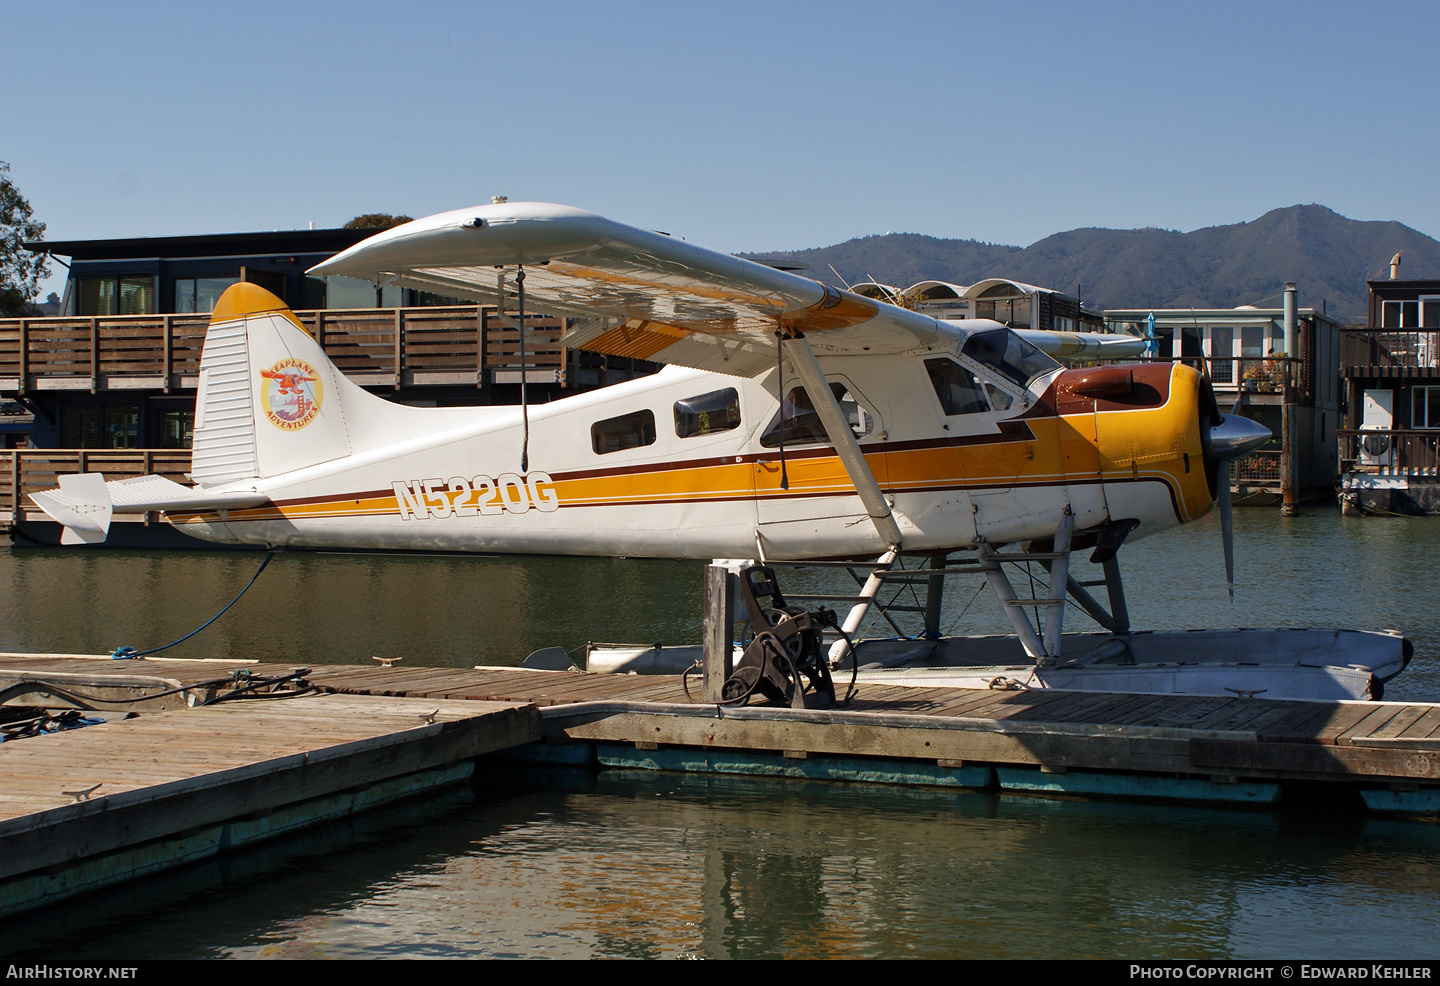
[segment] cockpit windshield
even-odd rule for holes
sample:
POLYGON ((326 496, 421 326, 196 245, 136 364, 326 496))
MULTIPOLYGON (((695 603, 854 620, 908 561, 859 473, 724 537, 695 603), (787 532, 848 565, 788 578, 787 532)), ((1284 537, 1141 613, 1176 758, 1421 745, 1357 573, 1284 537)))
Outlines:
POLYGON ((962 348, 964 354, 993 369, 1000 374, 1023 387, 1037 375, 1059 368, 1060 364, 1008 329, 998 328, 972 334, 966 340, 962 348))

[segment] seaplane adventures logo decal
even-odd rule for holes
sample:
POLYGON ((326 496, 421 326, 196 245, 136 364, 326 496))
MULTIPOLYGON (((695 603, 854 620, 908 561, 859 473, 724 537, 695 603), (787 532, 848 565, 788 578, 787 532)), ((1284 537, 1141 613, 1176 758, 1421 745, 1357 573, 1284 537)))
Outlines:
POLYGON ((260 375, 266 382, 261 391, 262 406, 266 416, 277 428, 289 431, 301 430, 315 418, 323 402, 323 387, 316 369, 303 360, 288 358, 275 363, 271 368, 260 370, 260 375))

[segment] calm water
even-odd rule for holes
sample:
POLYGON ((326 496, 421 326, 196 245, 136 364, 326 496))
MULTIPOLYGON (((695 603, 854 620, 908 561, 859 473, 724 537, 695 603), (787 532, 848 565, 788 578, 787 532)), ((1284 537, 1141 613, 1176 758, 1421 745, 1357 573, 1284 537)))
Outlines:
MULTIPOLYGON (((455 795, 374 814, 14 923, 0 931, 0 954, 50 956, 423 956, 1434 957, 1440 950, 1440 825, 1374 821, 1351 804, 1292 804, 1270 814, 817 784, 625 774, 490 777, 479 794, 455 795)), ((318 664, 403 654, 416 664, 515 663, 539 646, 581 648, 586 640, 687 642, 698 639, 700 565, 687 563, 533 558, 394 557, 295 554, 278 556, 247 596, 212 628, 169 654, 318 664)), ((1122 557, 1135 627, 1337 626, 1403 629, 1418 648, 1413 666, 1387 687, 1387 698, 1440 701, 1440 620, 1435 616, 1440 520, 1346 519, 1328 510, 1289 520, 1259 509, 1237 512, 1237 601, 1227 604, 1217 526, 1206 522, 1125 548, 1122 557)), ((14 550, 0 556, 0 650, 103 651, 124 643, 142 648, 173 640, 213 615, 254 573, 258 555, 14 550)), ((957 631, 1005 631, 992 599, 976 582, 949 588, 945 623, 957 631)), ((841 588, 833 571, 795 574, 786 585, 841 588)))

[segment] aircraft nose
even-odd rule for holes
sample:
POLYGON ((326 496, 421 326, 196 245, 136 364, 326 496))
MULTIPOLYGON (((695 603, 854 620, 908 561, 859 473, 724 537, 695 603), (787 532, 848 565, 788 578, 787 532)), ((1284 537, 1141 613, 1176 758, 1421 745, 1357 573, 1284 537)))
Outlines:
POLYGON ((1221 415, 1219 423, 1209 428, 1206 443, 1209 454, 1214 460, 1232 462, 1270 440, 1273 436, 1269 429, 1255 421, 1236 414, 1221 415))

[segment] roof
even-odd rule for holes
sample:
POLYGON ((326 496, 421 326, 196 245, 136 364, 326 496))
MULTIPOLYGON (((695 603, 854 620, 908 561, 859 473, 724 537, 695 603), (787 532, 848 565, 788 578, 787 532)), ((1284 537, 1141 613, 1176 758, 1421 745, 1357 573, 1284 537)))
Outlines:
POLYGON ((80 261, 207 257, 219 256, 281 254, 335 254, 379 232, 375 229, 340 229, 292 230, 198 235, 62 241, 32 241, 21 244, 31 252, 56 254, 80 261))

